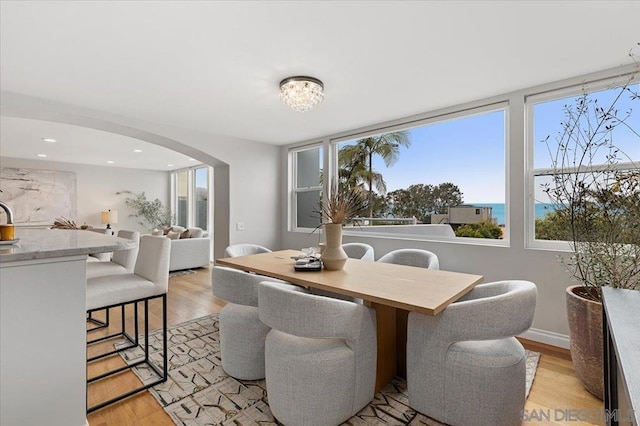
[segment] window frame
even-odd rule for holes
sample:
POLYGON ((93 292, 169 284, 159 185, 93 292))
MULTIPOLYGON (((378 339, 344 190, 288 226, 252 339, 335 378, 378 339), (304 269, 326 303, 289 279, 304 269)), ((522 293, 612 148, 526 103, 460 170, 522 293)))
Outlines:
POLYGON ((178 207, 178 184, 177 182, 179 173, 187 172, 187 198, 186 227, 196 227, 195 218, 195 187, 196 183, 195 174, 197 169, 206 169, 207 173, 208 199, 207 204, 207 228, 202 230, 209 234, 213 228, 213 211, 211 207, 211 203, 213 199, 213 168, 205 164, 200 164, 180 169, 172 170, 170 175, 171 183, 171 214, 175 217, 177 223, 178 207))
MULTIPOLYGON (((534 118, 534 109, 537 104, 578 96, 608 89, 614 89, 627 84, 640 84, 640 76, 630 79, 630 74, 624 74, 612 77, 607 77, 570 85, 536 93, 527 94, 524 99, 525 115, 525 143, 526 147, 525 156, 525 183, 526 187, 525 210, 525 248, 568 252, 572 251, 570 241, 539 240, 535 238, 535 209, 536 177, 553 175, 553 168, 547 167, 536 168, 534 163, 535 159, 534 118)), ((614 169, 621 170, 629 169, 634 163, 624 162, 616 165, 614 169)), ((600 163, 584 169, 585 171, 592 170, 596 171, 605 167, 600 163)), ((578 169, 573 167, 567 169, 567 173, 572 173, 578 169)))
POLYGON ((321 170, 327 171, 326 163, 327 150, 324 142, 314 142, 312 143, 289 148, 288 152, 289 174, 289 197, 289 218, 288 229, 292 232, 305 232, 310 233, 315 231, 319 228, 299 227, 297 223, 298 212, 297 211, 297 193, 320 191, 322 193, 326 191, 325 185, 319 184, 318 186, 298 187, 298 159, 297 154, 301 152, 316 149, 321 149, 321 156, 323 166, 321 170))
POLYGON ((423 241, 428 241, 506 247, 510 246, 509 184, 508 179, 510 135, 509 131, 510 107, 508 97, 504 96, 489 102, 479 103, 473 106, 419 117, 406 119, 387 125, 364 131, 345 134, 329 139, 329 164, 331 182, 337 181, 339 143, 402 130, 410 130, 418 127, 450 121, 498 111, 504 111, 504 166, 503 171, 505 178, 504 192, 505 196, 505 238, 500 240, 466 237, 442 238, 431 236, 416 235, 399 233, 354 231, 345 228, 343 234, 349 236, 358 236, 423 241))

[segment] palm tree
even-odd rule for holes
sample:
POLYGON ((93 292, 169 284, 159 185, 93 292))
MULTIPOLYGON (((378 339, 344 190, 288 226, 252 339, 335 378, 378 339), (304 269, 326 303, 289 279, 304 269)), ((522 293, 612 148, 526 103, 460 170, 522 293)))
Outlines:
POLYGON ((379 155, 383 160, 386 166, 389 167, 398 161, 400 146, 409 147, 411 143, 410 133, 406 131, 398 131, 370 137, 358 140, 355 145, 349 145, 342 148, 339 152, 338 158, 339 162, 339 177, 340 183, 348 188, 359 188, 364 191, 363 184, 367 184, 368 198, 368 213, 370 218, 373 213, 373 188, 383 195, 386 193, 386 184, 381 173, 373 170, 372 160, 374 155, 379 155))

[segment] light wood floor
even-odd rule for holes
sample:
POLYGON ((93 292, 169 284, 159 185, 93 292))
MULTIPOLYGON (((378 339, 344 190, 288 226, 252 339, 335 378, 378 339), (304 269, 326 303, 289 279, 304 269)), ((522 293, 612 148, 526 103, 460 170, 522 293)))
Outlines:
MULTIPOLYGON (((602 402, 591 395, 581 386, 574 374, 568 351, 554 348, 527 341, 522 341, 526 348, 542 353, 533 385, 525 407, 526 411, 533 420, 532 414, 548 415, 552 421, 525 421, 522 425, 558 425, 565 424, 573 426, 597 424, 604 424, 599 422, 555 421, 579 413, 598 413, 602 408, 602 402)), ((212 295, 210 283, 210 269, 202 268, 195 274, 179 276, 170 278, 168 301, 168 326, 217 312, 226 304, 212 295)), ((88 415, 89 426, 159 425, 173 425, 172 421, 149 392, 143 392, 126 400, 88 415)), ((139 385, 138 379, 131 373, 124 373, 113 379, 107 379, 89 387, 88 394, 90 405, 139 385)), ((91 365, 88 371, 90 377, 124 363, 116 356, 107 361, 98 362, 91 365)), ((161 304, 155 300, 150 306, 150 329, 161 328, 161 304)), ((119 326, 119 314, 114 311, 111 316, 111 328, 116 331, 119 326)), ((100 332, 91 333, 91 338, 98 336, 100 332)), ((132 313, 127 313, 127 317, 131 317, 132 313)))

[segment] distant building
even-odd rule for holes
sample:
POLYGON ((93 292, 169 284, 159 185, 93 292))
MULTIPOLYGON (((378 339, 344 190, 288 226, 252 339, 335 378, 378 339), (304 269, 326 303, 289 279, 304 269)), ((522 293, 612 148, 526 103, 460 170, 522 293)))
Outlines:
POLYGON ((472 223, 488 222, 495 223, 495 220, 492 215, 492 207, 479 207, 472 205, 461 205, 448 208, 448 214, 435 214, 431 215, 431 224, 443 224, 447 223, 451 225, 460 225, 472 223))

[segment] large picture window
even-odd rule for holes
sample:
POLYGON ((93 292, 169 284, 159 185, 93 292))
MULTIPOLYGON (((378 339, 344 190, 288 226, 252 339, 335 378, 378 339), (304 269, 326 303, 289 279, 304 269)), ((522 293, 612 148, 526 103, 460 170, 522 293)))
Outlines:
POLYGON ((605 238, 615 238, 624 243, 625 223, 638 225, 638 206, 633 206, 628 195, 639 190, 640 142, 640 100, 633 94, 638 92, 638 83, 627 85, 628 90, 613 86, 611 82, 605 82, 598 85, 576 87, 554 92, 528 97, 529 136, 531 157, 530 172, 529 229, 533 247, 541 241, 601 240, 605 238), (606 225, 615 216, 623 220, 620 225, 610 226, 606 225), (624 212, 629 216, 627 221, 625 215, 609 215, 611 211, 624 212), (607 236, 597 235, 607 227, 607 236))
POLYGON ((292 181, 292 198, 291 202, 292 210, 292 228, 316 229, 320 224, 319 207, 322 191, 323 167, 323 147, 319 144, 314 146, 295 149, 290 152, 290 163, 292 167, 291 173, 292 181))
POLYGON ((412 124, 412 128, 399 126, 387 132, 344 139, 334 144, 337 180, 342 188, 356 188, 362 192, 367 200, 368 209, 358 222, 357 231, 362 232, 403 234, 417 237, 448 236, 500 239, 505 238, 507 219, 505 200, 505 139, 506 105, 494 105, 412 124), (433 224, 448 225, 443 227, 428 226, 433 224))

